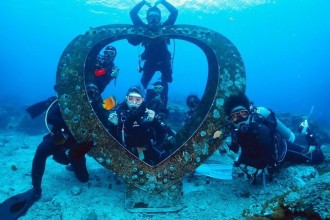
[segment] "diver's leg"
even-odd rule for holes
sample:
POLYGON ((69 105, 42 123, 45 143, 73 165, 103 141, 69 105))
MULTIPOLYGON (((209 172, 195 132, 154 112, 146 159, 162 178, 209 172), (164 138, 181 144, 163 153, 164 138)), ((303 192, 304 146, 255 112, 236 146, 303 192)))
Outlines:
POLYGON ((162 101, 163 101, 164 108, 167 109, 168 98, 168 94, 169 90, 168 83, 163 81, 162 83, 163 85, 162 95, 163 99, 162 101))
POLYGON ((54 150, 54 146, 52 138, 50 134, 49 134, 44 137, 42 142, 39 145, 37 149, 33 160, 32 167, 32 184, 34 189, 39 190, 41 194, 41 186, 42 178, 44 174, 46 163, 47 158, 51 155, 52 155, 54 150))
POLYGON ((159 155, 157 155, 155 150, 151 145, 149 146, 148 146, 147 150, 144 151, 143 154, 144 152, 144 157, 146 157, 142 160, 151 166, 155 166, 160 162, 159 159, 159 155))
POLYGON ((161 76, 161 80, 164 87, 163 91, 162 91, 164 99, 164 104, 165 108, 167 108, 168 96, 169 89, 168 84, 169 82, 170 84, 173 80, 172 75, 172 65, 170 61, 170 60, 163 62, 160 67, 160 70, 162 74, 161 76))
POLYGON ((149 83, 155 73, 156 69, 155 71, 154 65, 153 63, 149 61, 145 61, 143 68, 143 74, 141 80, 141 84, 143 85, 144 89, 147 89, 149 83))
POLYGON ((307 163, 310 158, 306 156, 306 148, 290 142, 287 142, 287 152, 284 160, 287 162, 297 163, 298 164, 307 163))
POLYGON ((54 161, 55 161, 60 164, 64 165, 68 165, 70 162, 70 161, 67 154, 66 153, 66 149, 62 147, 59 146, 54 152, 53 157, 54 161))
POLYGON ((79 158, 73 158, 71 155, 71 163, 73 171, 78 179, 82 182, 87 182, 89 180, 89 176, 86 165, 86 160, 85 156, 83 156, 79 158))
POLYGON ((302 163, 311 164, 317 164, 321 163, 324 159, 324 156, 322 150, 321 150, 319 145, 317 145, 316 149, 313 151, 309 153, 306 149, 307 148, 288 142, 287 145, 288 145, 288 149, 287 153, 285 157, 285 161, 300 164, 304 164, 302 163))
POLYGON ((324 160, 324 155, 320 145, 316 145, 315 148, 315 150, 310 153, 311 160, 310 161, 311 164, 319 164, 323 162, 324 160))
POLYGON ((173 70, 172 72, 172 66, 170 58, 169 60, 167 60, 161 63, 160 68, 160 70, 162 74, 162 82, 165 83, 163 82, 171 83, 173 80, 172 74, 173 70))

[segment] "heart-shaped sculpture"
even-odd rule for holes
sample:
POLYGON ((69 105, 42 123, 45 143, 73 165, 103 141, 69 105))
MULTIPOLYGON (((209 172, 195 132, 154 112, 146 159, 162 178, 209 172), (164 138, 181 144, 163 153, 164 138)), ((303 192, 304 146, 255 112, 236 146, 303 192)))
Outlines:
POLYGON ((77 37, 66 47, 60 59, 57 71, 56 85, 61 112, 70 130, 78 142, 93 141, 95 147, 88 153, 101 164, 123 178, 127 182, 126 203, 126 208, 132 211, 175 211, 182 207, 182 179, 184 175, 193 171, 217 149, 222 141, 222 137, 214 138, 213 134, 219 127, 223 127, 226 123, 223 107, 226 98, 233 94, 245 91, 245 68, 241 57, 237 49, 227 38, 216 32, 202 27, 189 25, 179 25, 164 27, 157 34, 144 28, 127 25, 108 25, 91 29, 84 34, 77 37), (148 38, 167 37, 173 39, 181 39, 195 44, 205 53, 208 64, 208 75, 206 88, 196 113, 201 120, 193 120, 194 131, 191 131, 191 127, 184 127, 177 133, 172 141, 166 144, 178 145, 173 147, 177 149, 170 157, 153 167, 140 160, 119 144, 117 140, 112 137, 97 116, 90 103, 85 86, 89 79, 86 73, 85 63, 88 57, 96 54, 105 46, 116 41, 129 38, 136 36, 142 36, 148 38))

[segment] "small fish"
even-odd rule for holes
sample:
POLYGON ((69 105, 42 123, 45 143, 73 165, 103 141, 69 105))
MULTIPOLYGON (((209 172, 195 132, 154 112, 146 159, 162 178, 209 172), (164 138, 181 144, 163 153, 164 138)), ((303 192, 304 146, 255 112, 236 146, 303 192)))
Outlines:
POLYGON ((105 110, 110 110, 114 108, 116 106, 117 102, 115 97, 113 96, 111 96, 103 100, 103 105, 102 103, 103 108, 107 109, 105 110))
POLYGON ((221 137, 222 133, 223 134, 221 130, 218 130, 214 133, 213 138, 214 139, 221 137))

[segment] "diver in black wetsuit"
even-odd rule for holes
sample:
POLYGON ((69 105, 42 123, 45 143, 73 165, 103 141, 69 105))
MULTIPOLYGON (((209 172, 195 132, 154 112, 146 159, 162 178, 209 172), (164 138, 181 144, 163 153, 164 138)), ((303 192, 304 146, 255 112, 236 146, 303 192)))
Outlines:
POLYGON ((103 92, 106 87, 112 80, 116 80, 117 77, 119 72, 119 68, 114 64, 114 60, 117 54, 117 51, 115 47, 109 45, 104 48, 103 54, 101 53, 97 56, 96 60, 91 60, 91 64, 88 66, 91 66, 91 70, 89 71, 93 72, 94 78, 93 76, 94 83, 101 92, 103 92))
MULTIPOLYGON (((42 142, 38 147, 33 161, 32 170, 32 182, 33 188, 41 192, 41 182, 45 167, 46 160, 48 156, 53 155, 53 159, 58 162, 65 165, 71 164, 72 168, 78 179, 82 182, 88 181, 89 177, 86 166, 86 162, 85 155, 92 146, 92 143, 77 143, 67 127, 63 119, 57 102, 54 102, 54 105, 50 106, 47 113, 47 122, 53 126, 50 133, 45 136, 42 142), (67 150, 69 150, 68 155, 67 150)), ((101 94, 109 83, 118 76, 118 69, 113 62, 117 54, 116 49, 112 46, 107 46, 102 55, 100 54, 97 58, 97 62, 95 65, 94 77, 92 78, 95 80, 86 86, 87 92, 94 110, 98 113, 98 117, 104 122, 107 122, 107 113, 102 106, 102 99, 101 94)))
MULTIPOLYGON (((143 37, 133 37, 128 39, 129 43, 135 46, 141 44, 145 49, 140 58, 145 61, 142 68, 143 74, 141 80, 142 85, 146 90, 150 81, 154 75, 156 71, 160 71, 162 75, 161 78, 164 88, 164 92, 166 95, 166 100, 168 93, 168 83, 172 83, 172 71, 171 54, 168 49, 168 45, 170 42, 168 38, 147 39, 143 37)), ((176 8, 165 0, 160 0, 155 3, 155 6, 151 7, 150 3, 143 0, 134 7, 130 12, 130 16, 132 21, 134 25, 144 27, 154 32, 158 32, 162 28, 165 26, 174 25, 177 18, 178 12, 176 8), (163 4, 170 13, 169 17, 165 22, 161 23, 161 12, 157 5, 159 4, 163 4), (141 9, 145 5, 149 6, 147 13, 147 24, 142 21, 138 14, 141 9)))
MULTIPOLYGON (((110 133, 129 151, 141 160, 152 166, 154 166, 167 157, 168 153, 163 149, 161 149, 161 141, 164 141, 168 131, 168 126, 161 121, 158 120, 153 110, 147 108, 143 98, 142 90, 138 87, 134 86, 129 89, 126 96, 126 100, 117 107, 116 111, 110 114, 108 119, 112 125, 110 127, 110 133), (157 137, 161 137, 160 136, 164 138, 157 143, 157 137)), ((171 135, 175 133, 169 133, 167 139, 171 135)))
POLYGON ((197 95, 195 95, 191 94, 193 95, 188 95, 186 99, 186 104, 189 109, 189 110, 186 115, 186 117, 183 123, 183 125, 187 124, 191 124, 192 121, 191 120, 193 116, 196 111, 197 108, 200 103, 200 100, 197 95))
POLYGON ((306 136, 308 148, 293 143, 295 139, 294 134, 280 121, 275 117, 275 113, 268 109, 263 107, 257 107, 251 106, 247 97, 243 94, 233 96, 229 97, 224 106, 226 115, 233 124, 230 137, 225 140, 219 151, 226 152, 232 155, 232 151, 236 153, 241 149, 239 157, 235 159, 234 165, 239 166, 241 164, 256 168, 257 172, 247 177, 253 177, 249 180, 254 182, 259 169, 268 171, 270 178, 274 171, 278 169, 281 164, 288 162, 299 164, 320 164, 325 158, 320 146, 315 139, 313 133, 308 126, 307 120, 300 125, 300 132, 306 136))
POLYGON ((113 46, 107 45, 104 50, 103 53, 99 53, 95 60, 93 56, 92 59, 88 60, 86 65, 90 67, 88 70, 93 77, 91 78, 92 80, 86 85, 86 89, 90 100, 93 107, 99 119, 107 126, 108 120, 108 112, 104 110, 102 104, 103 102, 101 94, 106 88, 113 80, 116 84, 116 80, 119 74, 119 69, 114 63, 114 59, 116 58, 117 52, 116 48, 113 46))
MULTIPOLYGON (((9 219, 16 219, 26 213, 30 206, 41 197, 42 190, 41 185, 46 165, 46 161, 49 156, 53 155, 53 159, 57 162, 64 165, 70 165, 77 178, 82 182, 88 182, 89 176, 87 169, 85 154, 93 147, 93 143, 89 142, 83 143, 79 143, 76 141, 66 125, 59 108, 57 98, 54 96, 45 101, 33 105, 27 109, 33 119, 42 113, 47 109, 46 114, 46 120, 49 133, 43 137, 42 141, 37 148, 32 165, 32 188, 26 192, 19 194, 8 199, 0 205, 0 216, 5 216, 9 219), (48 124, 53 126, 49 129, 48 124), (16 207, 14 211, 12 207, 16 207)), ((116 49, 111 46, 107 46, 103 52, 103 55, 99 55, 95 62, 90 63, 93 76, 93 81, 85 87, 92 105, 98 116, 103 123, 108 123, 108 113, 103 107, 101 94, 109 83, 118 76, 118 69, 113 62, 116 56, 116 49)))
POLYGON ((167 108, 167 103, 166 94, 164 94, 164 87, 162 82, 158 81, 153 84, 153 88, 147 90, 146 95, 145 101, 147 105, 148 108, 154 110, 156 114, 156 116, 159 116, 165 119, 166 119, 169 113, 169 111, 167 108))

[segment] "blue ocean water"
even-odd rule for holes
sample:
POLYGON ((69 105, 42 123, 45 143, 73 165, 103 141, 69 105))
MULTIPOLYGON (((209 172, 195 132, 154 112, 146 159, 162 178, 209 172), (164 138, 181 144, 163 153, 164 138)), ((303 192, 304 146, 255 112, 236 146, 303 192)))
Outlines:
MULTIPOLYGON (((312 106, 315 106, 312 118, 322 124, 330 125, 330 118, 328 112, 330 105, 327 88, 330 83, 330 46, 329 42, 330 36, 330 1, 323 0, 201 0, 168 0, 178 8, 179 14, 176 24, 187 24, 203 26, 215 30, 228 38, 236 45, 242 56, 245 64, 247 77, 247 93, 257 106, 266 106, 279 113, 288 112, 296 114, 308 114, 312 106)), ((12 104, 22 108, 55 94, 53 89, 58 61, 65 47, 79 34, 83 34, 91 27, 96 27, 108 24, 130 24, 129 11, 138 1, 113 0, 109 1, 93 0, 38 0, 32 1, 13 0, 1 2, 0 25, 1 38, 0 45, 1 61, 0 66, 1 77, 0 84, 0 104, 12 104)), ((170 100, 183 99, 188 94, 192 93, 201 96, 205 88, 205 82, 207 75, 207 66, 205 57, 197 47, 186 42, 176 40, 171 42, 170 49, 174 55, 174 81, 170 86, 170 100)), ((107 95, 113 93, 120 98, 130 85, 139 83, 141 75, 136 71, 139 51, 144 49, 129 45, 124 41, 114 43, 118 49, 118 56, 115 61, 121 70, 116 87, 112 82, 107 95)))

